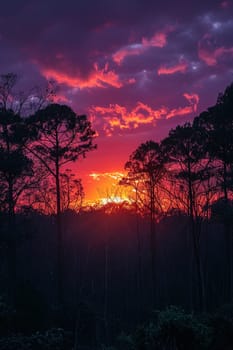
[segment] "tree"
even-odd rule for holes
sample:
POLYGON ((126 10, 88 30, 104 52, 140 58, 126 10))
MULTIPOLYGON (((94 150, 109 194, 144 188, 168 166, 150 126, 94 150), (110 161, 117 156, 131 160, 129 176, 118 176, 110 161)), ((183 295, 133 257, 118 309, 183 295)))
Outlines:
MULTIPOLYGON (((40 165, 39 170, 44 176, 40 181, 40 185, 31 190, 27 191, 24 197, 26 205, 48 215, 54 215, 56 212, 56 189, 47 171, 40 165)), ((63 212, 70 209, 71 210, 80 211, 83 202, 84 196, 84 191, 81 179, 71 172, 71 169, 66 169, 60 173, 61 193, 61 211, 63 212)))
POLYGON ((13 111, 1 109, 0 112, 0 155, 1 159, 0 170, 0 178, 5 187, 6 191, 3 191, 3 197, 5 193, 5 201, 7 205, 7 212, 11 218, 15 212, 15 206, 20 195, 25 186, 26 177, 32 177, 32 161, 27 156, 24 151, 25 140, 20 133, 20 128, 23 121, 19 115, 15 115, 13 111))
POLYGON ((95 134, 91 127, 91 124, 85 115, 78 115, 73 112, 71 108, 65 105, 52 104, 39 111, 29 118, 28 122, 32 131, 36 131, 37 135, 37 139, 34 143, 28 150, 33 156, 37 158, 48 172, 51 178, 55 182, 56 194, 56 211, 57 233, 57 268, 58 300, 59 304, 63 305, 62 268, 62 248, 61 197, 61 172, 63 167, 70 162, 74 162, 81 157, 85 157, 86 153, 96 148, 93 144, 93 138, 95 134))
POLYGON ((1 74, 0 77, 0 107, 6 110, 8 109, 13 110, 18 113, 14 108, 17 104, 14 98, 14 89, 18 79, 16 74, 12 73, 8 73, 6 74, 1 74))
POLYGON ((71 172, 71 169, 65 169, 65 171, 61 174, 62 196, 62 211, 66 210, 71 209, 79 211, 81 209, 84 197, 84 190, 81 179, 76 177, 74 173, 71 172))
POLYGON ((205 309, 205 292, 204 279, 201 259, 200 246, 200 233, 201 213, 203 202, 206 198, 206 194, 203 185, 211 177, 211 169, 209 160, 206 156, 206 151, 203 143, 205 130, 193 126, 189 123, 187 123, 183 126, 178 126, 169 132, 169 136, 162 141, 162 148, 165 155, 168 170, 171 178, 171 182, 175 184, 175 194, 177 197, 177 192, 181 192, 183 207, 190 219, 190 228, 193 245, 193 249, 197 272, 197 279, 199 299, 199 306, 201 310, 205 309), (186 193, 186 198, 182 195, 186 193))
POLYGON ((139 196, 142 201, 145 208, 149 213, 150 221, 150 242, 151 264, 153 299, 154 307, 158 301, 158 295, 156 267, 157 248, 156 235, 156 221, 160 206, 160 199, 157 194, 157 191, 165 173, 165 170, 163 158, 159 144, 153 141, 148 141, 140 145, 130 156, 129 160, 125 165, 125 170, 128 172, 126 177, 121 181, 126 184, 132 186, 136 189, 137 201, 139 196))
POLYGON ((6 243, 7 241, 7 255, 9 271, 9 289, 11 293, 12 302, 14 302, 14 295, 16 288, 16 283, 17 279, 16 272, 16 238, 15 209, 16 205, 25 189, 26 189, 31 180, 33 174, 32 165, 32 160, 26 155, 24 147, 28 140, 28 136, 27 131, 24 126, 23 118, 14 110, 15 102, 13 94, 13 90, 17 80, 17 76, 13 74, 0 75, 0 157, 1 161, 0 166, 0 183, 2 191, 1 192, 1 210, 5 211, 8 218, 6 243))
POLYGON ((32 88, 28 91, 19 91, 15 89, 19 80, 17 74, 13 73, 8 73, 6 74, 0 74, 0 107, 5 109, 14 111, 14 113, 25 117, 45 107, 49 102, 53 102, 55 96, 58 89, 57 85, 52 81, 47 81, 45 87, 40 87, 36 86, 32 88))
POLYGON ((9 290, 8 294, 12 302, 14 305, 17 282, 17 262, 16 251, 17 247, 16 243, 17 237, 17 229, 15 221, 15 208, 22 194, 30 182, 33 175, 32 162, 25 153, 23 148, 24 144, 23 140, 20 141, 18 131, 19 127, 22 122, 21 118, 13 113, 13 111, 1 109, 0 114, 0 182, 2 189, 1 193, 3 206, 1 209, 5 212, 8 219, 6 225, 6 235, 5 240, 7 248, 7 260, 9 272, 9 282, 8 286, 9 290))
POLYGON ((33 172, 32 168, 33 162, 26 149, 30 148, 29 143, 36 137, 35 130, 29 130, 27 121, 22 112, 28 113, 29 110, 38 110, 48 102, 46 101, 54 96, 55 88, 52 83, 49 83, 45 90, 33 89, 27 94, 15 91, 15 89, 18 79, 17 75, 13 73, 8 73, 0 75, 0 151, 1 155, 0 174, 3 188, 5 182, 5 192, 3 189, 3 199, 5 196, 5 205, 7 202, 7 208, 8 214, 14 215, 15 207, 19 198, 25 190, 36 183, 31 183, 33 172))
MULTIPOLYGON (((219 194, 223 196, 225 209, 229 207, 233 189, 233 84, 229 85, 223 94, 219 94, 216 104, 209 108, 193 121, 198 126, 200 126, 206 130, 206 143, 208 155, 214 164, 215 170, 215 187, 219 194)), ((226 293, 227 301, 231 301, 233 294, 233 257, 232 259, 233 247, 232 224, 230 225, 228 220, 224 220, 224 228, 226 240, 227 274, 227 291, 226 293)))

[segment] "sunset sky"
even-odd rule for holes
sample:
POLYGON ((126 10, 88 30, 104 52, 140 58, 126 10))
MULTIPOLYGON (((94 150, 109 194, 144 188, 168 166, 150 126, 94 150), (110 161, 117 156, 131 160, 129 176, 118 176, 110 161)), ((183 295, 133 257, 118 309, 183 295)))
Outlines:
POLYGON ((10 0, 1 2, 0 21, 0 73, 15 72, 19 77, 19 88, 29 91, 33 85, 45 86, 46 79, 52 79, 59 83, 58 101, 69 105, 79 114, 84 113, 89 116, 98 135, 96 139, 98 149, 88 154, 86 159, 79 162, 76 171, 83 180, 87 200, 103 196, 105 191, 111 192, 111 183, 123 170, 124 164, 133 150, 141 143, 150 139, 158 141, 165 136, 172 127, 190 120, 207 107, 215 104, 218 93, 223 91, 233 80, 233 1, 205 0, 201 1, 167 0, 160 1, 150 0, 99 0, 71 0, 65 1, 10 0))

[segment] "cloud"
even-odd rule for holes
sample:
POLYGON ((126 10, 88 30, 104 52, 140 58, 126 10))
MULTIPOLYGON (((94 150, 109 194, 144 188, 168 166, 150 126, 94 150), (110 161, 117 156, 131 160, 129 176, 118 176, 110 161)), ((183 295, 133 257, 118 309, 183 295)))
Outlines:
POLYGON ((125 129, 133 129, 137 128, 141 125, 153 124, 157 118, 158 120, 160 116, 165 111, 161 110, 154 111, 151 107, 141 102, 137 102, 136 106, 130 111, 125 107, 118 104, 112 104, 108 107, 104 107, 98 106, 92 107, 91 112, 90 110, 91 115, 97 115, 102 116, 104 122, 103 128, 107 136, 111 136, 114 129, 124 130, 125 129))
POLYGON ((166 119, 168 119, 172 118, 176 116, 181 116, 191 114, 197 111, 197 107, 199 102, 199 96, 196 94, 192 94, 184 93, 183 96, 187 99, 190 104, 190 105, 185 107, 181 107, 173 109, 167 114, 166 119))
POLYGON ((209 66, 216 66, 220 58, 230 56, 228 55, 233 56, 233 47, 227 47, 223 46, 215 48, 214 46, 213 37, 209 34, 207 34, 199 41, 198 46, 198 54, 199 58, 209 66))
POLYGON ((226 9, 230 7, 231 6, 231 2, 229 1, 222 1, 220 5, 222 7, 220 8, 226 9))
POLYGON ((166 66, 164 65, 160 66, 160 67, 157 72, 158 75, 169 75, 177 73, 185 73, 187 70, 188 66, 187 62, 180 62, 179 64, 172 66, 166 66))
POLYGON ((140 55, 142 54, 149 49, 155 47, 162 48, 166 46, 167 42, 167 37, 170 32, 174 30, 174 27, 170 26, 163 30, 165 31, 161 31, 157 32, 150 38, 143 37, 140 43, 136 43, 125 46, 121 48, 116 52, 112 56, 114 61, 119 65, 123 62, 126 57, 131 56, 140 55))
POLYGON ((122 48, 119 50, 114 54, 113 55, 113 59, 117 64, 121 64, 126 57, 131 56, 139 55, 145 51, 145 50, 141 44, 133 44, 122 48))
POLYGON ((117 88, 122 88, 123 84, 120 80, 118 75, 112 70, 109 70, 107 63, 103 69, 99 69, 97 64, 95 64, 92 71, 89 76, 85 79, 78 77, 74 77, 69 75, 64 72, 58 71, 51 69, 41 69, 42 75, 48 79, 54 79, 57 83, 66 85, 73 88, 77 88, 81 89, 88 88, 96 88, 94 87, 103 88, 110 86, 117 88))
POLYGON ((56 93, 56 95, 52 97, 52 102, 55 103, 66 104, 70 104, 71 102, 65 95, 58 93, 56 93))
POLYGON ((154 35, 151 39, 143 38, 142 40, 142 44, 144 48, 157 47, 162 48, 166 46, 167 42, 167 37, 168 33, 172 31, 173 29, 173 27, 169 27, 163 32, 159 32, 154 34, 154 35))
POLYGON ((137 128, 148 125, 155 126, 157 121, 163 119, 169 119, 178 116, 188 115, 193 113, 197 111, 197 107, 199 102, 199 98, 198 94, 194 94, 184 93, 183 95, 185 99, 189 102, 189 106, 180 107, 171 109, 167 107, 163 106, 157 109, 154 109, 149 105, 139 101, 136 103, 135 107, 130 110, 124 106, 117 104, 111 104, 107 107, 99 106, 94 106, 88 111, 91 116, 94 124, 96 120, 104 131, 106 136, 111 136, 115 130, 121 130, 119 131, 137 129, 137 128))
POLYGON ((197 110, 197 107, 200 99, 198 94, 192 94, 184 93, 183 95, 189 102, 193 107, 193 109, 196 113, 197 110))

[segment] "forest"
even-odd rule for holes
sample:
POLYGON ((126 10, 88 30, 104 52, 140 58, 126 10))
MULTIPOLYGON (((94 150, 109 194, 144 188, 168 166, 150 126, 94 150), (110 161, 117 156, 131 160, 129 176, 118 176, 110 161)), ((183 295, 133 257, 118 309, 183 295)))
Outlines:
POLYGON ((162 140, 146 140, 130 155, 126 154, 125 175, 119 182, 119 186, 130 189, 131 196, 128 201, 88 207, 84 205, 84 190, 81 179, 70 169, 91 151, 98 152, 98 138, 87 115, 77 115, 69 106, 56 103, 55 86, 50 82, 45 90, 37 89, 30 95, 16 94, 17 75, 10 73, 0 76, 0 299, 0 350, 52 349, 167 350, 199 349, 226 350, 233 348, 233 116, 233 84, 226 87, 225 91, 219 94, 215 105, 208 108, 190 122, 176 127, 162 140))

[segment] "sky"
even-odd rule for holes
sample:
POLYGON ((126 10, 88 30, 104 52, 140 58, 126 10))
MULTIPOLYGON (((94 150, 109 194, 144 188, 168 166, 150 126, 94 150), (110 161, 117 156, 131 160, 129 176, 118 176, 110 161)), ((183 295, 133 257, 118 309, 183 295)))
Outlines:
POLYGON ((130 154, 143 142, 150 140, 158 141, 165 137, 171 128, 191 120, 206 108, 215 104, 217 97, 233 80, 233 0, 206 0, 202 1, 166 0, 161 1, 149 0, 81 0, 49 0, 45 1, 31 0, 8 0, 1 3, 0 20, 0 74, 11 72, 18 74, 20 88, 26 91, 37 85, 45 86, 47 80, 54 80, 59 86, 56 98, 57 102, 66 104, 79 114, 87 114, 98 136, 96 138, 97 150, 90 152, 84 160, 80 160, 74 170, 83 180, 87 200, 111 195, 114 191, 114 183, 122 172, 130 154))

